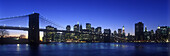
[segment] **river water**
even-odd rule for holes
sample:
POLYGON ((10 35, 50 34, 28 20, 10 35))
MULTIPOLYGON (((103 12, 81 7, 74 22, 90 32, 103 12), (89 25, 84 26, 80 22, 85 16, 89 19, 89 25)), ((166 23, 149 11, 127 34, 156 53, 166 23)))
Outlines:
POLYGON ((0 45, 0 56, 169 56, 170 48, 168 43, 51 43, 49 44, 41 44, 38 46, 31 46, 27 44, 10 44, 0 45))

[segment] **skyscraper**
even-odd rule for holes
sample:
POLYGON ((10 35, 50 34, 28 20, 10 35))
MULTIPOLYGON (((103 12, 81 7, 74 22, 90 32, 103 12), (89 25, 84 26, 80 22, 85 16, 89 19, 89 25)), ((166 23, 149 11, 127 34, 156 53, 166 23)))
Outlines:
POLYGON ((150 31, 149 33, 146 26, 145 25, 144 36, 144 40, 149 40, 150 36, 149 35, 150 31))
POLYGON ((86 23, 86 30, 90 30, 89 31, 91 30, 91 24, 90 23, 86 23))
POLYGON ((109 29, 104 29, 104 42, 110 42, 111 30, 109 29))
POLYGON ((125 38, 125 29, 123 25, 122 29, 123 29, 122 37, 125 38))
POLYGON ((153 30, 151 30, 150 36, 150 40, 155 40, 155 34, 153 30))
MULTIPOLYGON (((78 23, 74 25, 74 30, 75 32, 79 32, 79 23, 78 23)), ((74 39, 78 39, 79 37, 79 33, 75 33, 74 38, 74 39)))
POLYGON ((102 33, 101 30, 102 28, 101 27, 97 27, 95 30, 95 33, 98 34, 96 37, 97 40, 101 42, 103 41, 103 37, 99 35, 103 34, 102 33))
MULTIPOLYGON (((54 36, 56 32, 52 32, 46 31, 44 33, 43 41, 46 42, 56 41, 56 38, 54 36)), ((57 30, 57 29, 51 26, 46 26, 46 29, 49 30, 57 30)))
POLYGON ((139 22, 135 24, 135 40, 144 40, 144 31, 143 33, 144 29, 144 24, 141 22, 139 22))
POLYGON ((113 35, 116 36, 117 35, 117 31, 115 30, 113 35))
POLYGON ((70 25, 67 25, 66 28, 67 31, 70 31, 71 29, 70 25))
POLYGON ((82 31, 82 25, 80 25, 80 31, 82 31))
POLYGON ((97 34, 101 34, 102 32, 101 31, 101 27, 97 27, 95 30, 95 31, 97 34))
POLYGON ((74 31, 77 31, 78 33, 79 29, 79 24, 75 24, 74 27, 74 31))
POLYGON ((161 32, 161 36, 160 36, 163 41, 167 41, 168 39, 168 34, 169 34, 168 30, 168 26, 161 26, 160 29, 161 32))
POLYGON ((118 37, 122 37, 122 29, 118 29, 118 37))
POLYGON ((161 39, 161 31, 159 26, 158 25, 156 32, 155 30, 156 37, 156 41, 160 41, 161 39))
POLYGON ((147 26, 145 26, 145 31, 143 32, 145 32, 149 31, 147 30, 147 26))
POLYGON ((91 32, 94 33, 95 29, 94 31, 94 27, 91 27, 91 32))

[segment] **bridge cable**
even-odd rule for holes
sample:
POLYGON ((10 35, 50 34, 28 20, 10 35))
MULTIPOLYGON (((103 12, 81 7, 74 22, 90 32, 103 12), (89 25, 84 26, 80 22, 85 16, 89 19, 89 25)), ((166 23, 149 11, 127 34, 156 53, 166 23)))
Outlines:
POLYGON ((27 15, 24 15, 20 16, 14 16, 12 17, 0 18, 0 20, 11 19, 15 18, 24 17, 29 16, 27 15))
POLYGON ((47 22, 56 26, 60 28, 65 29, 64 27, 60 26, 60 25, 53 22, 54 21, 49 20, 46 18, 42 16, 40 16, 41 19, 47 22))

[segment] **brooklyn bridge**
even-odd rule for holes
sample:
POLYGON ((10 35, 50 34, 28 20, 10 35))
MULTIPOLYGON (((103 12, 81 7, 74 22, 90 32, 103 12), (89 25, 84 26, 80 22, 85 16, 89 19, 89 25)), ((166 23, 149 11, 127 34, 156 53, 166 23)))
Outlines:
MULTIPOLYGON (((40 28, 39 25, 40 19, 39 21, 40 17, 40 14, 38 13, 34 13, 32 14, 20 16, 17 16, 4 18, 0 18, 0 20, 2 20, 16 18, 28 16, 29 18, 29 20, 28 25, 29 23, 28 27, 21 27, 11 26, 7 26, 3 25, 5 26, 0 26, 0 29, 4 29, 15 30, 19 30, 28 31, 28 40, 29 44, 39 44, 40 42, 40 34, 39 33, 40 31, 45 32, 57 32, 72 33, 87 34, 92 35, 105 36, 102 34, 90 33, 79 31, 74 31, 60 30, 56 29, 58 30, 51 30, 40 28)), ((46 21, 54 25, 57 25, 58 27, 62 27, 50 21, 45 18, 41 17, 41 19, 46 21)), ((121 38, 117 37, 119 38, 114 38, 117 39, 123 39, 121 38)))

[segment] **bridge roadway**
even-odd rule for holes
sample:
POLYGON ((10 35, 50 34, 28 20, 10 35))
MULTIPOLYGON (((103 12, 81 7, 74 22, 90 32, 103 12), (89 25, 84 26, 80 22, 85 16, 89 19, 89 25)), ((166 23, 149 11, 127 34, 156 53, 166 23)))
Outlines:
MULTIPOLYGON (((51 30, 43 29, 39 29, 39 31, 47 32, 45 31, 49 32, 47 31, 52 32, 61 32, 70 33, 74 33, 87 34, 94 35, 103 36, 105 35, 101 34, 90 33, 78 32, 72 31, 60 30, 51 30)), ((30 29, 26 27, 19 27, 7 26, 0 26, 0 29, 6 29, 15 30, 19 30, 28 31, 30 29)), ((118 37, 114 37, 117 39, 123 39, 125 38, 118 37)))
MULTIPOLYGON (((7 26, 0 26, 0 29, 6 29, 17 30, 21 30, 28 31, 30 29, 26 27, 19 27, 7 26)), ((51 30, 43 29, 39 29, 39 31, 44 31, 44 32, 48 31, 53 32, 60 32, 71 33, 75 33, 88 34, 90 33, 88 33, 80 32, 71 31, 61 30, 51 30)), ((100 35, 98 34, 93 34, 95 33, 92 34, 91 32, 90 34, 93 35, 100 35)))

